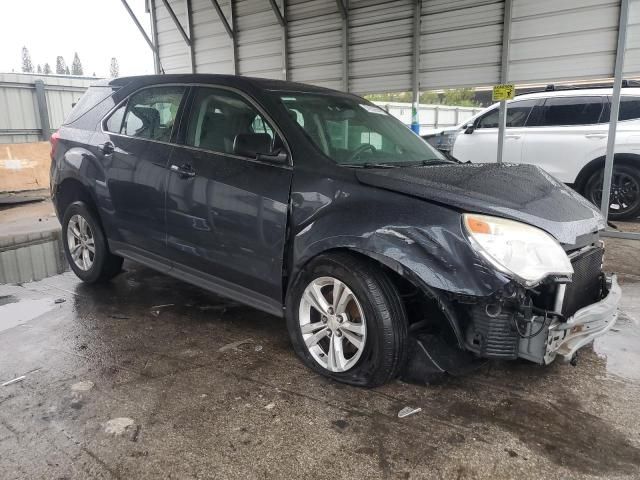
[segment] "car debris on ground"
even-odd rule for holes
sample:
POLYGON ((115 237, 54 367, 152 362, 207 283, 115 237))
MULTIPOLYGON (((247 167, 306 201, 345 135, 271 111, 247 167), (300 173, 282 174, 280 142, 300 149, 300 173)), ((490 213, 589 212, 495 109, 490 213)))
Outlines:
POLYGON ((401 409, 398 413, 398 418, 404 418, 414 414, 418 413, 422 410, 420 407, 416 408, 408 407, 408 406, 401 409))

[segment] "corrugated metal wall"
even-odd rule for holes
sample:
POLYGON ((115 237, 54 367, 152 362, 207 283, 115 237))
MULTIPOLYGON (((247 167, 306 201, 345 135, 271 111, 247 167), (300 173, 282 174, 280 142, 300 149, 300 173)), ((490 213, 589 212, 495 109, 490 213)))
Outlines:
POLYGON ((450 88, 464 86, 489 85, 499 82, 502 44, 503 1, 454 0, 423 1, 422 7, 420 53, 420 84, 426 88, 450 88))
POLYGON ((538 0, 534 2, 527 0, 514 0, 509 75, 510 80, 515 82, 546 81, 569 79, 600 78, 612 76, 615 56, 619 10, 619 0, 538 0))
POLYGON ((34 82, 41 79, 45 86, 45 93, 49 115, 49 122, 51 130, 57 129, 71 110, 73 103, 77 102, 89 85, 97 79, 62 76, 54 76, 8 73, 0 73, 0 143, 21 143, 32 142, 40 140, 42 127, 40 119, 34 82))
MULTIPOLYGON (((156 31, 158 51, 161 58, 161 63, 165 73, 178 73, 191 72, 190 56, 189 49, 175 25, 171 17, 169 12, 161 0, 155 0, 156 31)), ((176 16, 186 32, 188 26, 186 0, 171 0, 169 3, 176 16)))
MULTIPOLYGON (((234 74, 233 51, 233 43, 213 8, 210 0, 192 0, 193 20, 193 38, 198 39, 194 44, 194 54, 197 59, 196 68, 197 73, 234 74)), ((225 14, 226 18, 231 19, 231 12, 230 1, 219 1, 221 8, 225 14)), ((183 39, 178 39, 184 44, 183 39)))
POLYGON ((342 33, 341 18, 336 2, 326 2, 315 0, 289 0, 287 4, 288 28, 290 80, 313 84, 341 90, 343 84, 342 75, 342 33))
MULTIPOLYGON (((620 0, 512 0, 512 19, 508 80, 517 83, 529 83, 611 77, 613 73, 620 0)), ((421 16, 419 81, 421 90, 467 86, 485 86, 500 82, 504 8, 504 0, 422 0, 421 16)), ((348 0, 348 26, 349 90, 359 93, 412 90, 413 38, 415 0, 348 0)), ((287 16, 288 75, 290 79, 336 88, 344 86, 342 60, 344 51, 341 16, 335 0, 276 0, 287 16)), ((267 0, 225 0, 220 3, 229 21, 235 28, 239 74, 283 79, 283 31, 267 0)), ((226 34, 209 0, 191 0, 193 4, 193 38, 196 72, 233 72, 233 43, 226 34)), ((161 61, 166 72, 191 72, 189 50, 160 0, 156 0, 157 22, 161 61)), ((629 46, 626 57, 626 75, 640 75, 640 0, 632 0, 629 24, 629 46)), ((182 24, 187 29, 186 0, 169 0, 182 24)))
POLYGON ((264 0, 235 0, 234 4, 235 22, 237 35, 238 61, 239 74, 249 76, 264 77, 280 79, 284 79, 282 57, 282 31, 268 1, 264 0))
POLYGON ((410 89, 412 66, 413 16, 414 0, 377 1, 371 0, 351 0, 349 4, 349 28, 350 90, 357 92, 401 91, 410 89))

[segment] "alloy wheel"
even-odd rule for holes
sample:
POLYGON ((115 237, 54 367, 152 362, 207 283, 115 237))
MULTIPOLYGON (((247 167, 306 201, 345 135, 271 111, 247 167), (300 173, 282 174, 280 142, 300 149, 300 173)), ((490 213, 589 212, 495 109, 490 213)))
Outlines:
POLYGON ((92 229, 86 219, 79 214, 75 214, 69 220, 67 227, 67 239, 68 247, 71 259, 78 268, 84 271, 90 270, 95 259, 95 241, 92 229))
MULTIPOLYGON (((623 172, 614 172, 612 178, 610 197, 610 210, 614 211, 619 214, 623 214, 627 211, 634 209, 640 204, 640 185, 634 177, 623 172)), ((601 173, 593 185, 590 194, 590 200, 599 207, 601 203, 603 187, 603 176, 601 173)))
POLYGON ((301 299, 299 310, 299 323, 303 339, 307 349, 316 362, 326 369, 332 372, 345 372, 355 366, 363 353, 366 343, 366 320, 360 303, 351 289, 341 281, 332 277, 320 277, 313 280, 305 289, 301 299))

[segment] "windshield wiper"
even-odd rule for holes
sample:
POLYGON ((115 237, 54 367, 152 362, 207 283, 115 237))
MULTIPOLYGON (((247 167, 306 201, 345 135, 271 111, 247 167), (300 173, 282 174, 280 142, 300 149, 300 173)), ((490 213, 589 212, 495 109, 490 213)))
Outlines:
POLYGON ((363 168, 367 169, 372 168, 397 168, 401 165, 396 165, 388 163, 376 163, 366 162, 368 163, 358 164, 342 164, 342 166, 344 166, 352 168, 363 168))

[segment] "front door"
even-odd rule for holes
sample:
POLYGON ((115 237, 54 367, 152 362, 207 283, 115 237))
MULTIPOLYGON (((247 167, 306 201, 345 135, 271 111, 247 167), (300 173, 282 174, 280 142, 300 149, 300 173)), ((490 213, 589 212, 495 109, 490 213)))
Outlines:
POLYGON ((192 281, 208 283, 210 288, 268 311, 282 310, 282 270, 288 211, 289 191, 292 175, 288 162, 278 163, 250 158, 238 153, 236 142, 238 135, 259 134, 268 135, 274 148, 285 146, 264 114, 259 111, 255 104, 238 92, 223 88, 197 87, 191 93, 190 108, 183 121, 184 145, 177 146, 171 155, 166 208, 168 249, 177 275, 192 281))
MULTIPOLYGON (((499 120, 499 109, 496 107, 475 120, 471 133, 460 132, 455 141, 452 155, 463 162, 469 161, 475 163, 491 163, 497 161, 498 130, 499 120)), ((526 132, 525 123, 536 100, 523 100, 509 103, 507 110, 507 127, 505 133, 505 138, 503 154, 503 163, 521 163, 522 148, 526 132)))
POLYGON ((105 179, 96 187, 106 189, 103 193, 102 217, 110 230, 109 239, 121 242, 128 247, 161 256, 166 254, 164 210, 168 164, 173 147, 170 143, 174 124, 186 88, 181 86, 159 86, 144 89, 132 95, 126 102, 113 112, 104 125, 105 132, 98 135, 94 140, 98 147, 104 167, 105 179))

